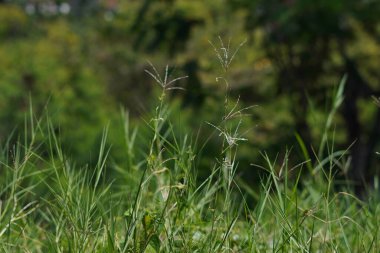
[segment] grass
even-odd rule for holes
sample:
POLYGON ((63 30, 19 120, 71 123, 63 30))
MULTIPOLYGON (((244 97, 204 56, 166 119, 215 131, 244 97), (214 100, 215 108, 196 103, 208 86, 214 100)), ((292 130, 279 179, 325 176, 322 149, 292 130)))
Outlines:
POLYGON ((326 136, 330 131, 333 117, 342 100, 343 81, 337 89, 332 110, 328 117, 324 136, 314 162, 310 161, 302 139, 298 137, 299 144, 304 151, 305 160, 292 167, 288 162, 292 152, 288 151, 282 159, 263 153, 262 157, 267 166, 260 168, 266 172, 259 183, 261 187, 253 187, 236 176, 239 166, 235 158, 239 150, 239 143, 246 140, 240 131, 243 117, 253 107, 241 108, 238 102, 232 102, 229 95, 228 68, 237 50, 231 54, 229 43, 226 49, 221 41, 221 49, 213 47, 222 66, 221 76, 216 79, 226 88, 224 101, 220 105, 225 109, 220 122, 208 122, 221 139, 221 150, 214 164, 210 164, 210 172, 207 178, 201 181, 197 179, 197 160, 203 146, 186 134, 178 138, 174 133, 175 126, 170 121, 166 98, 170 89, 177 89, 175 83, 183 77, 169 81, 169 70, 167 66, 162 79, 154 65, 147 73, 163 88, 154 115, 147 125, 153 136, 144 159, 137 160, 138 131, 131 128, 128 114, 123 112, 125 148, 127 163, 123 165, 113 164, 108 156, 109 152, 107 141, 108 128, 105 128, 96 164, 78 168, 62 150, 57 132, 48 119, 36 119, 32 116, 26 121, 24 137, 13 144, 9 141, 2 144, 0 151, 0 252, 220 252, 380 252, 378 233, 380 219, 379 190, 377 185, 367 201, 363 201, 351 194, 349 184, 337 188, 334 177, 338 170, 344 170, 347 151, 336 151, 326 136), (326 157, 322 157, 323 150, 328 150, 326 157))

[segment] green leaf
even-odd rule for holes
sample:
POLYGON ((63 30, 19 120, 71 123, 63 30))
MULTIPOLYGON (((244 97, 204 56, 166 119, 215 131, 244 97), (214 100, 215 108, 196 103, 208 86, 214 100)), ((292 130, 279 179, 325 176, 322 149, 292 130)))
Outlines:
POLYGON ((156 252, 159 252, 160 248, 160 240, 157 234, 153 234, 151 238, 149 244, 153 247, 156 252))

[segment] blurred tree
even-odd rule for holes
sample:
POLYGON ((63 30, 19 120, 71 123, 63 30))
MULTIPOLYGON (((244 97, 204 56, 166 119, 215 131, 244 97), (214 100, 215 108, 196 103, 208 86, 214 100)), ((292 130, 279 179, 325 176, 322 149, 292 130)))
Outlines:
MULTIPOLYGON (((96 52, 107 71, 105 74, 108 80, 110 92, 115 95, 118 101, 128 106, 134 114, 146 110, 148 100, 140 99, 150 93, 153 89, 151 80, 145 75, 143 70, 148 67, 147 60, 154 60, 156 65, 164 65, 181 55, 181 60, 174 63, 176 71, 189 75, 192 81, 196 80, 199 65, 195 56, 183 57, 186 53, 192 30, 203 25, 205 19, 208 15, 203 1, 196 0, 191 2, 174 0, 162 1, 155 1, 145 0, 136 2, 132 1, 120 2, 113 13, 99 20, 98 24, 101 28, 98 40, 105 50, 101 52, 96 52), (105 46, 110 44, 114 46, 105 46)), ((199 84, 195 83, 187 87, 194 91, 203 87, 199 84)))
MULTIPOLYGON (((99 0, 69 0, 70 8, 72 15, 74 15, 76 17, 80 17, 87 16, 85 17, 91 16, 91 14, 97 11, 100 7, 99 0)), ((62 2, 60 1, 55 1, 58 2, 62 2)))
MULTIPOLYGON (((124 1, 108 0, 20 1, 2 1, 0 8, 0 65, 0 108, 0 135, 4 138, 15 125, 23 121, 23 114, 27 107, 29 92, 33 97, 35 108, 44 108, 46 100, 50 97, 49 110, 55 112, 55 120, 61 123, 63 129, 72 128, 74 133, 62 132, 66 146, 72 146, 76 154, 84 154, 96 140, 102 126, 113 113, 111 100, 128 107, 133 115, 146 113, 151 105, 150 94, 155 92, 153 82, 143 73, 149 59, 160 69, 168 63, 175 68, 173 75, 189 75, 188 79, 181 83, 188 91, 179 93, 186 111, 197 115, 185 123, 198 128, 202 117, 216 123, 220 120, 222 88, 215 78, 219 73, 220 67, 209 41, 216 42, 219 34, 226 43, 231 37, 231 49, 248 37, 247 42, 236 56, 228 73, 231 86, 231 101, 240 97, 240 102, 261 105, 247 121, 255 129, 247 132, 250 141, 240 154, 241 167, 250 168, 251 161, 260 161, 258 149, 274 153, 294 140, 293 131, 298 131, 309 145, 309 153, 321 138, 328 106, 328 99, 338 76, 348 75, 344 104, 337 120, 335 144, 346 147, 353 143, 350 178, 369 180, 370 167, 374 167, 372 156, 373 147, 379 144, 378 137, 380 114, 368 99, 368 95, 376 95, 380 88, 378 67, 380 51, 379 1, 329 0, 222 0, 206 1, 200 0, 124 1), (54 10, 62 5, 74 15, 56 15, 47 17, 39 13, 40 4, 55 3, 54 10), (70 120, 79 117, 79 122, 70 120), (32 2, 32 6, 21 6, 32 2)), ((212 152, 219 148, 219 143, 212 141, 206 153, 211 160, 212 152)), ((212 129, 203 133, 206 140, 211 134, 212 129)))
MULTIPOLYGON (((310 93, 321 107, 326 103, 325 95, 330 88, 326 83, 326 77, 337 71, 348 74, 348 79, 345 91, 345 98, 342 112, 348 134, 347 145, 354 144, 351 150, 352 161, 350 172, 350 179, 358 183, 357 191, 363 190, 363 182, 368 182, 370 178, 370 166, 377 135, 380 128, 378 117, 380 111, 376 112, 370 133, 364 131, 361 126, 358 104, 358 98, 367 98, 372 95, 380 92, 379 73, 373 73, 366 77, 362 74, 367 70, 357 67, 363 60, 353 57, 348 48, 358 44, 357 29, 354 25, 357 21, 363 29, 367 31, 372 40, 377 40, 380 17, 373 13, 380 13, 380 1, 337 0, 333 1, 327 0, 310 1, 306 0, 259 0, 255 1, 239 0, 231 0, 230 3, 233 8, 246 8, 246 26, 247 30, 261 29, 265 30, 265 39, 262 45, 277 70, 277 80, 278 94, 285 94, 292 98, 293 103, 291 107, 295 121, 295 127, 306 143, 312 143, 310 125, 307 119, 307 115, 310 111, 308 97, 310 93)), ((307 150, 312 154, 312 149, 310 145, 307 150)))
POLYGON ((202 19, 188 12, 186 8, 194 9, 198 7, 199 10, 203 5, 200 1, 195 1, 184 5, 182 1, 169 0, 163 1, 157 1, 145 0, 139 8, 138 13, 133 21, 130 29, 133 33, 135 39, 134 40, 133 45, 136 50, 145 47, 146 50, 153 51, 160 49, 164 49, 172 56, 179 51, 184 49, 189 38, 192 28, 197 25, 202 24, 202 19))
POLYGON ((183 98, 183 105, 186 106, 191 106, 197 109, 201 108, 203 104, 205 99, 205 95, 203 90, 202 87, 202 83, 198 75, 199 67, 199 65, 196 59, 195 59, 187 61, 184 65, 183 69, 187 74, 188 77, 186 81, 185 87, 186 91, 183 98))
POLYGON ((21 8, 18 6, 6 4, 7 5, 0 5, 0 37, 4 39, 20 36, 24 35, 26 33, 28 25, 28 21, 27 17, 21 8))
POLYGON ((30 96, 36 116, 42 116, 47 107, 50 118, 56 126, 62 140, 63 147, 73 155, 77 161, 85 163, 96 157, 96 145, 107 122, 113 118, 112 102, 105 91, 105 85, 99 75, 85 62, 86 58, 82 49, 82 42, 77 34, 73 31, 68 23, 62 20, 57 20, 39 28, 32 32, 43 32, 44 36, 35 37, 28 37, 21 39, 15 38, 0 45, 0 107, 0 139, 7 139, 10 132, 17 126, 21 130, 25 115, 28 111, 30 96))

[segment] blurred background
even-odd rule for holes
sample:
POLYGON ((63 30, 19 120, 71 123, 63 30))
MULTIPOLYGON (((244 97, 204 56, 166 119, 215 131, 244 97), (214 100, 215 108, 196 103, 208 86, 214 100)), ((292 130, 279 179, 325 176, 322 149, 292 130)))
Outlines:
MULTIPOLYGON (((337 172, 337 177, 353 179, 361 183, 373 183, 374 176, 378 175, 380 162, 376 153, 380 148, 380 111, 371 96, 380 97, 380 1, 376 0, 169 0, 74 0, 68 1, 18 0, 0 0, 0 142, 4 143, 11 135, 14 140, 23 132, 26 113, 32 111, 37 117, 48 113, 62 141, 62 146, 78 164, 87 164, 95 160, 103 129, 109 123, 112 162, 127 167, 123 136, 123 123, 120 116, 122 108, 128 110, 133 125, 141 128, 136 142, 143 156, 150 133, 143 129, 157 102, 159 88, 143 70, 150 68, 148 61, 152 62, 161 73, 169 63, 172 76, 190 76, 178 84, 186 90, 170 92, 170 111, 179 136, 188 132, 194 139, 198 136, 199 147, 204 146, 202 141, 215 134, 215 129, 205 122, 220 122, 223 111, 224 87, 215 78, 224 74, 211 43, 220 48, 219 37, 234 50, 245 40, 228 70, 232 98, 245 106, 257 105, 244 120, 243 132, 248 141, 240 145, 238 176, 250 184, 256 184, 260 170, 251 164, 262 164, 261 152, 268 152, 269 156, 281 160, 287 149, 291 150, 294 164, 304 161, 305 157, 295 135, 300 135, 311 158, 322 139, 328 114, 333 107, 333 99, 343 75, 347 76, 343 102, 334 119, 332 132, 328 137, 328 145, 340 150, 349 149, 349 154, 337 172)), ((206 174, 220 149, 218 138, 211 138, 205 145, 199 165, 199 175, 206 174)))

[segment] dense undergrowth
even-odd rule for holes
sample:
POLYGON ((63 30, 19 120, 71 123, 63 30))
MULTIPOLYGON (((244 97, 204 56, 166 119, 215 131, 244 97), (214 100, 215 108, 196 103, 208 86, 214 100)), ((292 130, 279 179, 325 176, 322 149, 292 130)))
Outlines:
POLYGON ((45 117, 36 119, 31 112, 25 124, 25 133, 16 142, 10 141, 1 144, 0 213, 0 252, 272 252, 380 252, 378 234, 380 210, 377 182, 369 197, 362 201, 351 193, 349 184, 339 184, 334 180, 336 173, 347 168, 349 150, 334 150, 334 145, 326 136, 330 134, 334 114, 342 101, 343 81, 336 91, 331 112, 326 123, 324 138, 315 154, 308 154, 302 141, 298 136, 299 145, 304 151, 305 160, 294 166, 288 163, 291 151, 286 152, 281 159, 265 153, 261 156, 267 166, 257 168, 264 171, 259 185, 251 185, 238 177, 239 166, 236 156, 239 151, 239 144, 246 140, 241 130, 242 119, 253 107, 241 108, 238 101, 233 101, 229 96, 228 67, 237 51, 232 51, 221 42, 221 48, 213 46, 222 66, 221 74, 216 80, 225 90, 225 97, 221 104, 224 114, 220 116, 220 122, 206 122, 216 133, 209 138, 220 138, 220 153, 210 165, 210 170, 206 179, 199 179, 197 164, 203 146, 207 144, 207 140, 198 140, 191 135, 176 136, 175 125, 169 119, 170 110, 167 105, 168 92, 172 89, 181 89, 175 85, 180 78, 170 79, 168 67, 162 76, 153 65, 146 71, 163 89, 153 116, 146 124, 151 136, 150 144, 140 161, 136 144, 139 140, 138 130, 131 128, 127 112, 123 114, 124 135, 126 164, 115 164, 108 155, 110 148, 107 144, 108 127, 104 131, 96 164, 78 167, 61 149, 58 129, 45 117))

